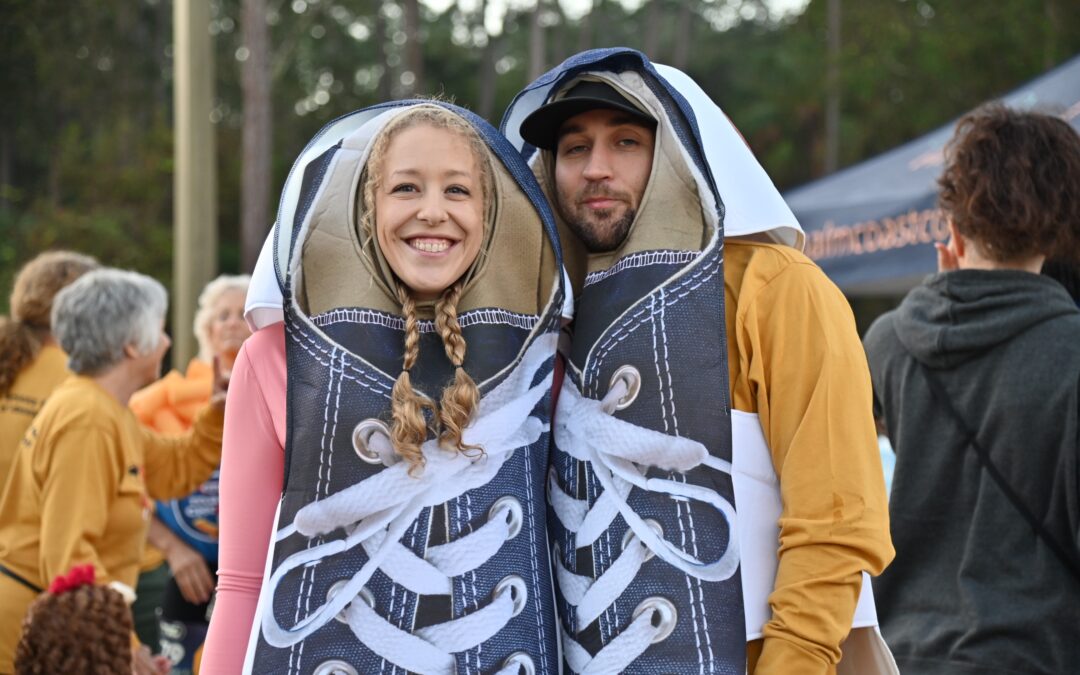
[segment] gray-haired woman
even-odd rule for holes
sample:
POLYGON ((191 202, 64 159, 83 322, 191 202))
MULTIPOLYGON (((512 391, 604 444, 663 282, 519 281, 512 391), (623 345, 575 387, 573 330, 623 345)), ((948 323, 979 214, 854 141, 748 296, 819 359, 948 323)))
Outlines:
POLYGON ((151 497, 164 499, 186 495, 210 475, 219 462, 224 395, 220 381, 215 384, 215 395, 186 436, 167 438, 141 427, 126 405, 132 393, 158 378, 162 358, 171 343, 162 326, 168 299, 164 288, 151 278, 131 272, 104 268, 87 274, 58 294, 54 302, 52 324, 55 337, 69 357, 69 368, 76 374, 55 391, 30 426, 16 454, 9 479, 0 500, 0 622, 0 674, 13 672, 13 656, 25 610, 52 578, 78 564, 94 564, 97 582, 128 590, 134 587, 146 534, 151 497))

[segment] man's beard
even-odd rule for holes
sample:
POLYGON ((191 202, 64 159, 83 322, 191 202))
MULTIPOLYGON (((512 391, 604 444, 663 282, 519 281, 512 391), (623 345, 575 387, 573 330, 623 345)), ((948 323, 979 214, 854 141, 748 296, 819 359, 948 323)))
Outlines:
POLYGON ((586 189, 579 199, 571 201, 560 192, 556 205, 559 213, 568 226, 582 242, 590 253, 604 253, 612 251, 619 247, 626 238, 636 216, 636 209, 628 206, 622 216, 616 220, 611 220, 615 209, 589 212, 586 207, 581 206, 572 211, 585 197, 600 196, 616 196, 603 191, 586 189), (570 209, 563 205, 569 203, 570 209))

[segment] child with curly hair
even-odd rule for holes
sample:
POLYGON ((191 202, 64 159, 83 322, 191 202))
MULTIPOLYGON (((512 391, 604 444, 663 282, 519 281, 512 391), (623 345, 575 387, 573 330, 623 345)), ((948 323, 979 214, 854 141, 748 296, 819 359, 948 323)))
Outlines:
POLYGON ((133 624, 128 604, 121 592, 111 587, 94 584, 94 569, 92 565, 75 566, 67 575, 58 576, 49 587, 31 606, 24 621, 22 636, 17 648, 15 660, 15 675, 29 675, 65 673, 83 673, 97 675, 132 675, 134 666, 132 643, 133 624))

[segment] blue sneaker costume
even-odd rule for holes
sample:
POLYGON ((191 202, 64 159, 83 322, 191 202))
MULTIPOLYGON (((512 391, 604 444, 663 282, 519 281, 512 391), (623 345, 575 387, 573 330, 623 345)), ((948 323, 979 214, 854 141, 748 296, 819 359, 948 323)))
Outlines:
MULTIPOLYGON (((285 302, 288 421, 284 491, 244 672, 318 675, 370 673, 557 673, 556 627, 548 556, 543 480, 548 464, 552 374, 564 299, 561 256, 550 211, 529 170, 501 135, 474 114, 444 103, 407 101, 375 106, 338 119, 322 130, 298 159, 284 189, 278 220, 259 266, 273 265, 285 302), (481 261, 465 284, 458 306, 458 322, 469 347, 464 367, 479 385, 481 400, 463 441, 483 447, 482 457, 443 450, 433 438, 422 445, 427 464, 414 477, 393 450, 387 434, 391 388, 401 367, 405 325, 377 264, 364 260, 357 236, 358 190, 372 140, 392 118, 415 105, 448 107, 471 124, 489 149, 495 189, 481 261)), ((432 321, 421 318, 419 359, 411 371, 414 388, 435 400, 454 373, 432 321)))
MULTIPOLYGON (((576 319, 565 355, 567 367, 555 417, 554 442, 548 488, 553 565, 566 671, 576 673, 746 673, 746 640, 758 638, 770 614, 768 599, 776 574, 780 496, 767 445, 755 415, 735 415, 731 406, 725 323, 724 237, 753 234, 800 249, 803 235, 792 214, 724 114, 683 72, 651 64, 643 54, 629 49, 603 49, 581 53, 536 80, 518 95, 503 117, 502 130, 532 166, 549 197, 555 194, 553 154, 532 147, 519 132, 528 115, 585 82, 605 83, 656 125, 652 171, 627 238, 613 252, 585 254, 575 235, 561 222, 564 254, 576 295, 576 319)), ((876 626, 868 582, 855 625, 876 626)), ((873 649, 884 648, 878 634, 873 649)))

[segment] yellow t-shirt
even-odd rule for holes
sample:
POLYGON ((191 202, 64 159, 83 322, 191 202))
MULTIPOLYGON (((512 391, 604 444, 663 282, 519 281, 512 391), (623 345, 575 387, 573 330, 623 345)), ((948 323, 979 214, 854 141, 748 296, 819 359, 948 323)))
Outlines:
MULTIPOLYGON (((210 407, 199 415, 192 430, 181 437, 164 437, 142 427, 131 412, 90 378, 74 376, 56 389, 28 430, 16 453, 8 486, 0 501, 0 565, 39 588, 77 564, 94 563, 99 584, 115 580, 134 588, 143 551, 152 499, 170 499, 187 495, 209 477, 220 461, 223 413, 210 407)), ((0 672, 11 672, 13 655, 26 605, 23 594, 9 602, 4 592, 17 583, 4 576, 0 578, 0 672)))
POLYGON ((0 398, 0 494, 6 481, 18 445, 30 423, 40 410, 48 396, 71 374, 67 367, 67 355, 56 345, 45 345, 39 352, 36 358, 27 366, 20 371, 8 393, 0 398))
POLYGON ((757 414, 779 479, 782 502, 777 578, 769 599, 773 617, 764 627, 764 638, 749 643, 749 672, 755 675, 832 674, 841 654, 840 645, 848 633, 861 586, 863 570, 878 575, 894 556, 889 533, 887 502, 872 413, 872 390, 867 362, 848 303, 838 289, 809 258, 788 246, 729 239, 725 241, 724 274, 730 385, 734 409, 757 414))

